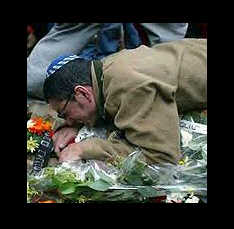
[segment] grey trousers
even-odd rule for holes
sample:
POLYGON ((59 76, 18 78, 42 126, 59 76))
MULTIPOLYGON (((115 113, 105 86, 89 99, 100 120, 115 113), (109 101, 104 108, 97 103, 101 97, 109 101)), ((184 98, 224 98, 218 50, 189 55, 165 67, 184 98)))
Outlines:
MULTIPOLYGON (((52 28, 47 35, 46 35, 36 44, 31 53, 27 59, 27 95, 29 98, 33 98, 41 100, 44 100, 43 93, 43 85, 46 75, 46 71, 51 62, 56 58, 61 55, 68 54, 78 54, 90 43, 95 43, 95 35, 97 35, 100 29, 101 23, 56 23, 52 28)), ((160 43, 184 38, 187 30, 188 23, 141 23, 145 30, 148 36, 150 42, 150 46, 160 43)))
POLYGON ((56 23, 49 32, 49 33, 42 38, 35 46, 27 59, 27 95, 34 98, 43 100, 43 86, 44 80, 46 76, 46 71, 51 62, 56 58, 61 55, 66 54, 76 54, 80 52, 90 41, 99 30, 100 24, 98 23, 75 23, 77 24, 66 23, 60 24, 56 23))

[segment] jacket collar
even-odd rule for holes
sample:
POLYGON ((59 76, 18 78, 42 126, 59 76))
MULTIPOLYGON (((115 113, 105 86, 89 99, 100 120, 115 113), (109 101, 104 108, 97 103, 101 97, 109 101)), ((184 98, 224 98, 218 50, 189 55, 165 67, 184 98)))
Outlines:
POLYGON ((95 101, 97 105, 98 111, 98 119, 100 119, 100 118, 104 120, 106 119, 105 115, 104 104, 103 85, 103 66, 102 62, 98 60, 95 60, 91 62, 91 67, 92 83, 94 91, 95 101))

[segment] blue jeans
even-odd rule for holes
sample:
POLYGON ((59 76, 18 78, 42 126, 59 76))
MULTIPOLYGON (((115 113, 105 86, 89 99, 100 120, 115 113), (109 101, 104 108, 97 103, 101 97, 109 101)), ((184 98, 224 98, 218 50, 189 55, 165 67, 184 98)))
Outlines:
POLYGON ((121 30, 123 27, 125 48, 130 49, 135 48, 141 45, 141 41, 138 33, 133 24, 134 23, 103 23, 100 30, 98 34, 98 39, 97 37, 96 43, 89 43, 82 51, 79 55, 80 56, 86 59, 90 60, 97 59, 101 59, 106 56, 116 52, 119 51, 120 47, 121 37, 121 30))

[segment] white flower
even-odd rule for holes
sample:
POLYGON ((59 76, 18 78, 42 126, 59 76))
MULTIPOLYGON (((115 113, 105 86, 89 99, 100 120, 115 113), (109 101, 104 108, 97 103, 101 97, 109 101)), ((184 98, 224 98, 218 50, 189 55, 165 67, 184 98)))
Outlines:
POLYGON ((27 139, 27 152, 29 152, 33 153, 39 145, 36 140, 35 141, 32 137, 32 135, 28 141, 27 139))
POLYGON ((174 203, 172 202, 178 203, 182 203, 183 200, 186 194, 184 193, 171 193, 167 195, 166 203, 174 203))
POLYGON ((31 119, 27 121, 27 129, 32 128, 35 124, 31 119))
POLYGON ((198 203, 199 202, 199 198, 195 196, 192 196, 192 198, 188 198, 185 202, 186 203, 198 203))

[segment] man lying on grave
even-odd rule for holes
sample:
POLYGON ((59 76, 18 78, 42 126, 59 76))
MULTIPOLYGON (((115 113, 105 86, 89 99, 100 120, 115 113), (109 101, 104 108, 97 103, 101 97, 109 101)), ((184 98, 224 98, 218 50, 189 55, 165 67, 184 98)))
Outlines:
POLYGON ((117 155, 125 156, 140 148, 147 163, 162 163, 166 162, 177 164, 181 157, 180 149, 179 114, 188 111, 207 109, 207 39, 184 39, 160 44, 151 48, 143 45, 135 49, 121 51, 109 56, 102 60, 87 61, 75 55, 61 56, 54 60, 47 69, 47 77, 44 83, 44 96, 49 105, 57 112, 59 117, 66 120, 66 125, 56 131, 53 137, 55 151, 58 155, 60 162, 72 160, 86 159, 111 160, 117 155), (78 143, 68 144, 77 134, 78 130, 83 125, 89 127, 108 126, 108 139, 103 139, 95 137, 87 139, 78 143))

